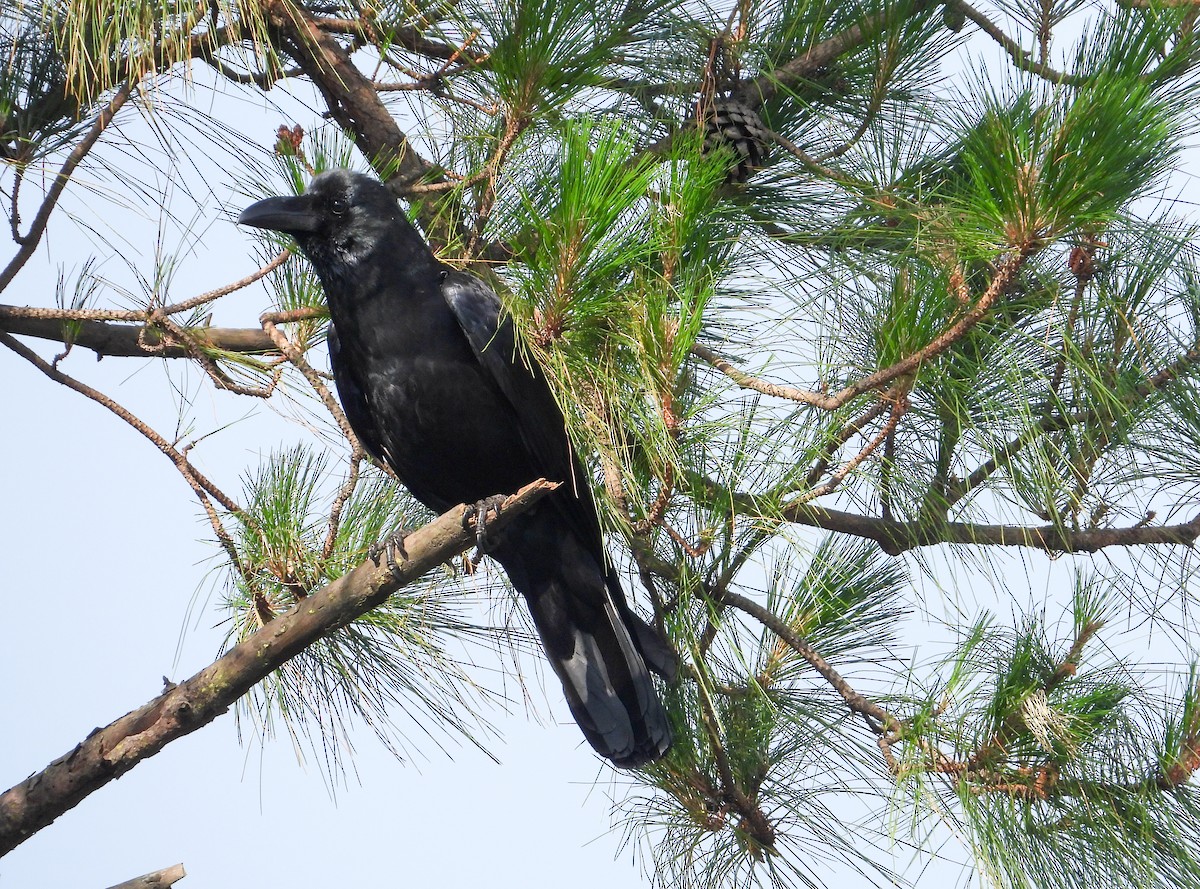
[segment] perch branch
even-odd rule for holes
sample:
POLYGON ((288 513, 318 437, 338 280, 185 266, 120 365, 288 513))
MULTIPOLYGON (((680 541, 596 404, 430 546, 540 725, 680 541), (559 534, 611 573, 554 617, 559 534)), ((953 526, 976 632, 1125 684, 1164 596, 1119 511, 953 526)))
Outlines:
MULTIPOLYGON (((405 538, 406 557, 398 561, 396 575, 385 565, 367 561, 282 614, 196 674, 137 709, 98 730, 40 771, 0 795, 0 856, 7 853, 86 798, 177 739, 211 723, 257 683, 315 641, 344 626, 381 604, 394 592, 477 542, 473 524, 463 522, 464 507, 459 505, 405 538)), ((488 526, 500 528, 558 485, 538 479, 507 499, 503 510, 488 526)))

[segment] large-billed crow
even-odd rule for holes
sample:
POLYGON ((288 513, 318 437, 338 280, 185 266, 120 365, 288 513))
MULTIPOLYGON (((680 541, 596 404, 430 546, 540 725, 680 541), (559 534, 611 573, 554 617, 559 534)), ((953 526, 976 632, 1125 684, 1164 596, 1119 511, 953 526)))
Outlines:
POLYGON ((566 483, 529 513, 517 519, 489 542, 489 553, 502 564, 515 588, 525 597, 548 656, 563 685, 573 715, 593 748, 619 766, 636 767, 662 756, 671 744, 670 726, 646 666, 671 679, 675 669, 674 655, 652 628, 630 610, 616 574, 606 559, 599 522, 584 473, 570 447, 561 413, 539 368, 523 359, 497 296, 483 281, 440 263, 383 183, 364 175, 336 169, 316 176, 302 196, 268 198, 243 210, 239 223, 289 233, 312 263, 325 291, 332 320, 328 336, 331 364, 346 417, 369 454, 390 466, 417 499, 438 512, 518 488, 541 476, 566 483))

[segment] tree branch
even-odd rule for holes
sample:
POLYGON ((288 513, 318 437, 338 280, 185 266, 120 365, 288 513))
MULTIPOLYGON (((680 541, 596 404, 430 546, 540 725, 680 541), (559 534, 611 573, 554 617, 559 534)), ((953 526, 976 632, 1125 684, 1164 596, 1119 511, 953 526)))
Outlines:
MULTIPOLYGON (((997 450, 993 455, 962 479, 949 486, 946 497, 946 507, 951 506, 985 482, 995 472, 1008 466, 1019 452, 1042 435, 1065 430, 1075 425, 1086 423, 1095 418, 1095 410, 1084 410, 1069 414, 1049 415, 1022 432, 997 450)), ((1197 343, 1140 384, 1128 394, 1122 397, 1121 403, 1130 406, 1164 388, 1178 379, 1188 375, 1200 361, 1200 343, 1197 343)))
POLYGON ((730 501, 744 514, 770 517, 797 524, 873 540, 889 555, 898 555, 911 549, 945 543, 971 545, 1017 546, 1052 552, 1093 552, 1112 546, 1173 545, 1192 546, 1200 535, 1200 511, 1187 522, 1171 525, 1152 526, 1142 523, 1130 527, 1072 530, 1056 525, 1025 526, 958 522, 898 521, 823 507, 797 500, 781 504, 773 499, 756 494, 726 490, 717 481, 692 474, 689 481, 697 488, 705 489, 715 498, 730 501))
MULTIPOLYGON (((320 91, 332 119, 354 136, 356 144, 365 157, 398 194, 403 194, 406 186, 414 185, 425 178, 440 179, 439 168, 419 155, 382 101, 371 80, 358 70, 349 53, 332 34, 322 30, 317 19, 285 0, 272 0, 268 6, 268 17, 272 26, 283 38, 289 53, 320 91)), ((433 204, 417 200, 418 217, 427 236, 436 242, 447 243, 450 239, 442 233, 447 223, 436 214, 433 204)))
POLYGON ((20 248, 0 274, 0 292, 4 291, 35 251, 44 233, 52 212, 75 170, 93 148, 118 111, 127 102, 132 90, 132 84, 126 83, 120 87, 106 106, 99 112, 90 129, 71 151, 54 177, 27 233, 19 238, 20 248))
MULTIPOLYGON (((166 456, 172 461, 203 501, 209 495, 230 512, 239 512, 241 508, 190 463, 187 456, 128 410, 101 392, 62 372, 11 336, 0 331, 0 344, 6 346, 33 365, 49 378, 95 401, 122 419, 149 440, 166 456)), ((216 531, 220 537, 221 532, 218 526, 216 531)))
POLYGON ((1073 530, 1051 524, 1036 526, 981 524, 966 522, 931 523, 919 521, 903 522, 797 503, 783 505, 783 518, 787 521, 875 540, 886 553, 896 555, 911 549, 945 543, 971 545, 1017 546, 1052 552, 1091 553, 1110 546, 1175 545, 1192 546, 1200 535, 1200 512, 1187 522, 1171 525, 1151 526, 1142 524, 1120 528, 1101 528, 1073 530))
MULTIPOLYGON (((0 305, 0 332, 38 338, 61 343, 68 342, 94 351, 98 357, 129 357, 190 358, 193 354, 184 344, 164 342, 163 331, 154 325, 87 320, 69 322, 74 334, 67 334, 68 322, 59 317, 31 317, 24 307, 0 305)), ((239 353, 269 353, 277 351, 268 333, 260 329, 240 328, 194 327, 186 329, 196 347, 239 353)), ((46 312, 57 315, 52 309, 46 312)))
POLYGON ((110 887, 110 889, 168 889, 187 875, 182 864, 176 865, 143 875, 110 887))
MULTIPOLYGON (((884 10, 813 46, 802 55, 766 73, 745 81, 733 91, 733 99, 757 109, 782 90, 807 80, 841 56, 856 49, 865 43, 871 35, 879 32, 893 22, 896 15, 895 11, 884 10)), ((935 5, 931 2, 913 3, 908 15, 915 18, 935 5)))
MULTIPOLYGON (((459 505, 405 538, 406 557, 399 561, 395 576, 386 565, 367 561, 276 618, 204 669, 136 710, 95 731, 69 752, 0 796, 0 856, 7 853, 93 793, 161 750, 167 744, 212 722, 258 682, 315 641, 348 624, 385 601, 390 594, 475 544, 474 524, 463 522, 464 507, 459 505)), ((500 528, 559 485, 538 479, 507 499, 500 514, 489 521, 489 527, 500 528)))
POLYGON ((974 23, 1005 50, 1013 60, 1017 67, 1035 74, 1052 83, 1078 85, 1085 82, 1084 78, 1063 73, 1037 61, 1014 40, 1006 34, 983 13, 963 0, 945 0, 946 7, 961 14, 974 23))
POLYGON ((726 590, 721 595, 721 603, 737 608, 755 618, 773 632, 815 669, 841 697, 851 711, 868 717, 888 731, 899 733, 905 729, 898 719, 853 688, 808 642, 801 637, 784 621, 768 609, 739 594, 726 590))
POLYGON ((858 379, 832 395, 767 383, 741 371, 700 343, 693 345, 692 352, 742 387, 810 405, 826 410, 835 410, 866 391, 883 386, 902 376, 912 373, 924 362, 941 354, 965 336, 987 313, 993 304, 1010 289, 1022 265, 1036 249, 1036 245, 1018 245, 1004 255, 988 288, 968 311, 924 347, 895 363, 858 379))
MULTIPOLYGON (((462 46, 433 40, 425 36, 418 28, 411 26, 401 26, 387 29, 386 35, 389 42, 406 50, 422 56, 448 61, 453 61, 462 58, 476 65, 485 62, 489 55, 469 49, 470 39, 462 46)), ((358 37, 368 37, 366 24, 360 20, 317 17, 314 21, 315 26, 323 31, 347 34, 358 37)))
MULTIPOLYGON (((992 735, 972 753, 965 763, 965 773, 975 773, 991 764, 1006 753, 1008 748, 1021 732, 1028 729, 1023 706, 1034 692, 1030 692, 1022 697, 996 727, 992 735)), ((1089 621, 1080 628, 1067 654, 1042 684, 1040 690, 1043 694, 1048 694, 1064 681, 1076 673, 1085 646, 1103 626, 1103 621, 1089 621)))

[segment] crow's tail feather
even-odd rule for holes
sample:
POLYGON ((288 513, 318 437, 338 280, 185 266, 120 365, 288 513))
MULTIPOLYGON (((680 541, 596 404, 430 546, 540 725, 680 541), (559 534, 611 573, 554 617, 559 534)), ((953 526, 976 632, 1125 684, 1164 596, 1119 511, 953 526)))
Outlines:
POLYGON ((656 632, 629 609, 619 584, 606 567, 554 518, 554 510, 539 510, 511 526, 506 540, 491 551, 506 570, 514 586, 525 598, 549 659, 562 684, 573 716, 594 749, 620 767, 639 767, 661 757, 671 745, 671 727, 646 665, 668 678, 674 674, 674 655, 656 632))

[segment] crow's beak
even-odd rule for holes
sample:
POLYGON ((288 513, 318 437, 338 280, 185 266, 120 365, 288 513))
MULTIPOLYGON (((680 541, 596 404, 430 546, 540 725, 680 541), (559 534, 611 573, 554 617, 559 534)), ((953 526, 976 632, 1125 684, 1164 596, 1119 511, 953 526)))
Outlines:
POLYGON ((255 203, 244 209, 237 220, 239 224, 288 233, 314 233, 320 228, 321 216, 313 209, 311 200, 306 196, 272 197, 255 203))

